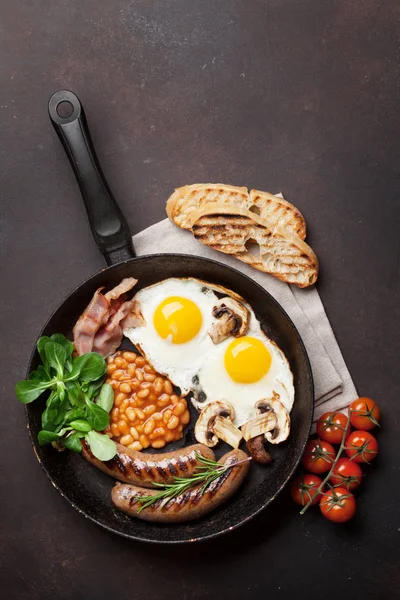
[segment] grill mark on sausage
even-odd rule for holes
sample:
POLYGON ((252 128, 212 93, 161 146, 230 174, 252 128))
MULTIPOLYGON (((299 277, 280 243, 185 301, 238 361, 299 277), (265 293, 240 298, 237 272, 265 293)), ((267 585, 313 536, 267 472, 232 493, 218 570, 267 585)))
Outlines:
POLYGON ((117 470, 125 476, 127 474, 128 470, 118 454, 116 454, 114 458, 110 459, 109 461, 105 461, 105 463, 109 468, 114 470, 115 469, 117 470))
POLYGON ((165 479, 169 477, 169 475, 168 468, 165 468, 161 463, 157 465, 156 464, 156 469, 159 474, 161 478, 165 479))
POLYGON ((182 474, 186 473, 188 469, 187 468, 187 461, 184 460, 183 457, 178 457, 177 461, 179 470, 182 474))

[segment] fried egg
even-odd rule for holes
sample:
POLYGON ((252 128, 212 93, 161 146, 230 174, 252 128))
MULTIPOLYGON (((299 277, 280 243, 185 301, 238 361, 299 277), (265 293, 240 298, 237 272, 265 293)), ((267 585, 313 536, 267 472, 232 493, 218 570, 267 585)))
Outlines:
POLYGON ((293 376, 288 362, 284 354, 276 344, 264 334, 253 312, 251 310, 249 329, 245 336, 237 338, 230 337, 214 347, 213 353, 208 356, 201 366, 198 376, 200 393, 196 393, 198 399, 193 400, 194 405, 200 410, 209 403, 218 400, 225 400, 234 408, 235 414, 234 424, 239 427, 256 415, 255 403, 264 398, 272 398, 274 392, 279 394, 279 398, 289 413, 293 405, 294 395, 293 376))
POLYGON ((124 334, 136 345, 158 372, 168 376, 172 383, 181 389, 182 394, 187 394, 193 387, 193 379, 198 373, 205 358, 214 345, 207 333, 215 319, 212 315, 212 309, 218 298, 215 293, 202 282, 195 279, 177 279, 171 278, 141 290, 135 296, 135 300, 139 301, 145 325, 125 330, 124 334))
POLYGON ((259 322, 250 306, 243 301, 249 312, 249 327, 245 336, 235 338, 230 336, 219 344, 214 344, 207 332, 217 320, 211 313, 218 299, 217 294, 202 281, 195 279, 177 279, 171 278, 141 290, 135 295, 145 321, 143 325, 124 330, 124 334, 134 343, 158 372, 166 376, 185 394, 193 392, 192 404, 201 411, 206 405, 217 400, 226 400, 235 410, 235 425, 239 427, 256 415, 255 403, 264 398, 271 398, 276 392, 288 411, 292 408, 294 397, 293 376, 288 362, 283 352, 262 330, 259 322))

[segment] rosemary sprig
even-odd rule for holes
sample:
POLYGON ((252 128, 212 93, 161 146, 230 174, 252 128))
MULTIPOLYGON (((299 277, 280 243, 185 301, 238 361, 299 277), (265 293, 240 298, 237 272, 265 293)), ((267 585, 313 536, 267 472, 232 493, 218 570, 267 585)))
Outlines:
POLYGON ((206 458, 196 451, 196 457, 200 464, 191 477, 174 477, 173 483, 169 484, 164 484, 153 482, 153 485, 162 488, 160 492, 154 495, 145 495, 138 498, 137 500, 141 505, 137 512, 139 513, 144 509, 162 500, 160 507, 161 508, 170 500, 176 497, 191 488, 199 484, 203 483, 201 494, 205 492, 208 486, 228 470, 250 460, 250 456, 241 461, 227 465, 223 465, 213 460, 206 458))
POLYGON ((303 508, 300 512, 301 515, 304 514, 311 505, 314 497, 319 495, 330 478, 338 461, 341 456, 345 446, 347 435, 350 425, 350 419, 352 411, 350 409, 348 420, 345 428, 344 429, 343 437, 336 457, 331 466, 331 468, 326 476, 319 486, 316 492, 310 500, 303 508))

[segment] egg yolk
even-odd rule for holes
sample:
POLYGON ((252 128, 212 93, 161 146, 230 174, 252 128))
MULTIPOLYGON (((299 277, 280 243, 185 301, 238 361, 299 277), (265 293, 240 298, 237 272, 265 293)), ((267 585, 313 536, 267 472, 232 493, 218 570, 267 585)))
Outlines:
POLYGON ((224 361, 226 370, 232 379, 238 383, 254 383, 258 381, 269 371, 272 361, 271 354, 262 341, 256 338, 248 336, 244 336, 233 340, 226 349, 224 361))
POLYGON ((186 343, 196 336, 201 328, 202 322, 202 313, 196 304, 189 299, 177 296, 172 296, 165 299, 156 309, 154 315, 154 326, 158 334, 165 340, 170 335, 172 343, 177 344, 186 343))

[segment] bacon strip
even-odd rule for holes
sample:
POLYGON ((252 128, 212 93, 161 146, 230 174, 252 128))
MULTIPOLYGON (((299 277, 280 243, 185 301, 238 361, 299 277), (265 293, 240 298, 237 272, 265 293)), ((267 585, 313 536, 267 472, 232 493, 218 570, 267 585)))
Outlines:
POLYGON ((136 284, 138 280, 132 277, 130 278, 126 278, 121 281, 118 285, 104 295, 110 301, 120 298, 119 297, 123 294, 131 290, 136 284))
POLYGON ((133 300, 127 301, 124 294, 133 288, 137 281, 135 278, 125 278, 115 287, 104 295, 101 292, 103 288, 98 288, 89 304, 78 320, 73 329, 75 351, 79 355, 93 351, 97 352, 105 357, 113 353, 120 344, 123 336, 122 329, 120 323, 129 313, 134 304, 133 300))
POLYGON ((106 323, 109 317, 110 309, 110 303, 100 291, 104 288, 99 288, 95 293, 91 301, 83 313, 79 318, 73 329, 74 343, 75 349, 78 355, 92 351, 94 338, 99 328, 106 323))
POLYGON ((123 303, 114 315, 109 318, 106 324, 101 327, 94 338, 93 351, 98 353, 105 357, 113 354, 120 345, 123 337, 123 331, 121 325, 121 321, 126 317, 135 301, 134 300, 130 300, 123 303))

